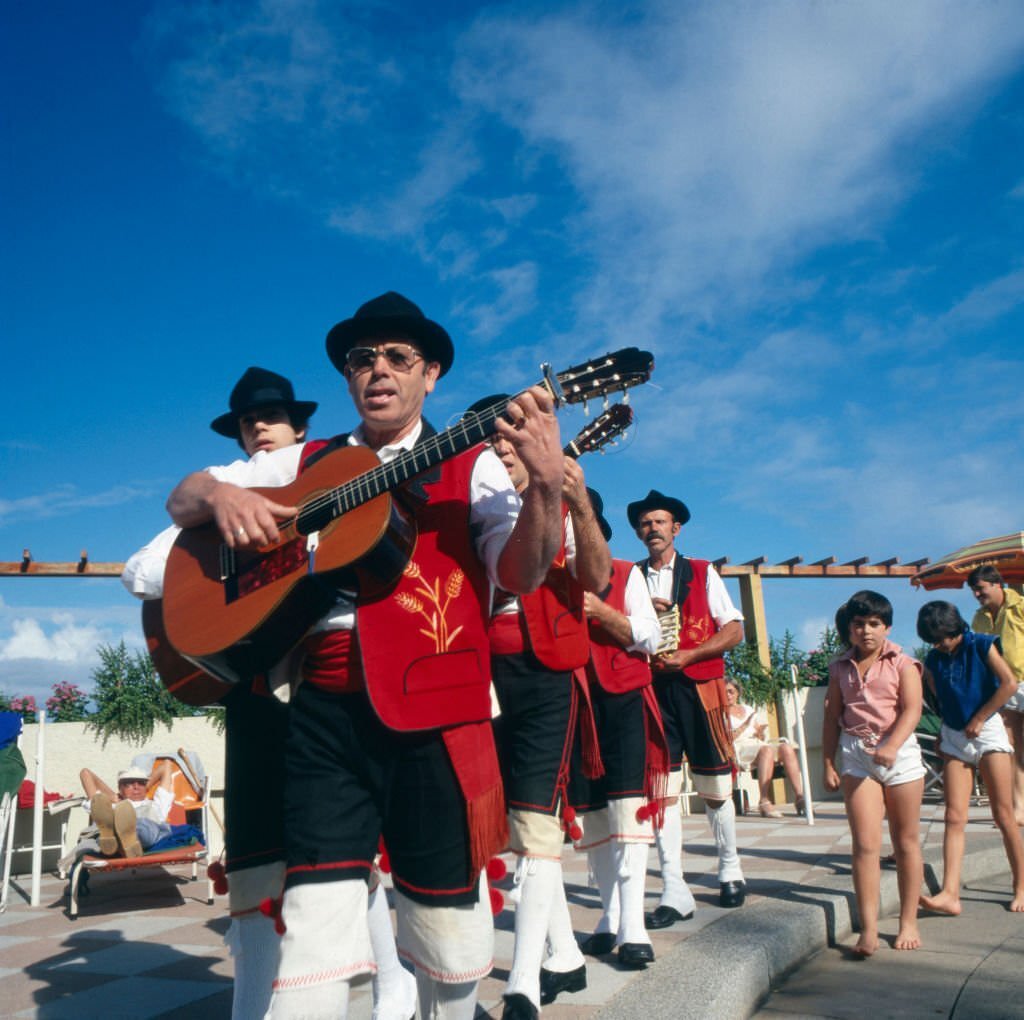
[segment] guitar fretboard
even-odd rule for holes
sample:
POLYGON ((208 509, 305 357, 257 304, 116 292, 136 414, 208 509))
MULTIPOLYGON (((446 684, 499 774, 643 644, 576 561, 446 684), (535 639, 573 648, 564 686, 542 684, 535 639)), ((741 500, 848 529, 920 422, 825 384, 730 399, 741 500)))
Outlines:
POLYGON ((296 518, 297 530, 304 535, 320 530, 333 520, 390 491, 419 474, 483 441, 495 432, 495 422, 505 408, 507 401, 502 399, 468 415, 444 431, 428 438, 411 449, 316 498, 302 508, 296 518))

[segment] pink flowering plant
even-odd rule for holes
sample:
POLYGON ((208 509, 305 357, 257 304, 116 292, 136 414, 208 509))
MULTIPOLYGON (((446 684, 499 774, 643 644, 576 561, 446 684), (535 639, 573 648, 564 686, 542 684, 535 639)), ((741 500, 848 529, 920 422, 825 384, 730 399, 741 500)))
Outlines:
POLYGON ((57 722, 63 722, 84 721, 88 716, 87 706, 88 697, 83 690, 73 683, 65 681, 54 684, 51 696, 45 701, 49 720, 57 722))
POLYGON ((37 707, 35 699, 31 694, 26 696, 17 696, 10 699, 10 709, 21 714, 25 723, 32 723, 37 721, 37 707))

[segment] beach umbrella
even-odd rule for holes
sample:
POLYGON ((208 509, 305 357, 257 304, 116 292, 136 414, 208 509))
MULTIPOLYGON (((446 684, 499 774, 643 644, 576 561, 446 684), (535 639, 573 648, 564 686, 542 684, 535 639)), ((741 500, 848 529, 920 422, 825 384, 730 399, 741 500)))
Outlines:
POLYGON ((958 550, 923 568, 910 578, 912 585, 928 590, 963 587, 970 572, 980 565, 994 565, 1008 584, 1024 584, 1024 532, 1017 532, 1009 535, 987 539, 958 550))

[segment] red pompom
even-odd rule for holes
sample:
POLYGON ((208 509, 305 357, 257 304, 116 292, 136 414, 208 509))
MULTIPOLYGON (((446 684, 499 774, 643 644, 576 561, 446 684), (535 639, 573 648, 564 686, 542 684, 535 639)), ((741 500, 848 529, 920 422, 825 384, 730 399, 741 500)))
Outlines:
POLYGON ((572 824, 568 830, 570 838, 574 841, 578 841, 582 838, 583 832, 582 828, 577 824, 572 824))
POLYGON ((279 916, 280 910, 280 904, 275 900, 271 898, 266 898, 260 902, 259 907, 260 913, 267 917, 274 917, 279 916))
POLYGON ((501 891, 493 888, 490 888, 489 892, 492 915, 496 916, 501 913, 504 908, 504 897, 501 891))
POLYGON ((218 860, 211 862, 207 869, 207 874, 212 883, 215 894, 220 895, 225 895, 228 891, 228 882, 225 868, 222 862, 218 860))
POLYGON ((274 922, 275 933, 280 936, 284 935, 287 929, 285 924, 280 916, 276 916, 274 922))
POLYGON ((562 818, 564 823, 569 824, 573 823, 576 818, 576 810, 571 806, 566 806, 562 813, 562 818))
POLYGON ((488 862, 486 869, 486 873, 489 881, 494 882, 499 881, 507 876, 507 867, 504 861, 499 857, 493 857, 488 862))
POLYGON ((648 819, 651 815, 650 805, 644 804, 637 809, 635 817, 638 822, 642 823, 648 819))

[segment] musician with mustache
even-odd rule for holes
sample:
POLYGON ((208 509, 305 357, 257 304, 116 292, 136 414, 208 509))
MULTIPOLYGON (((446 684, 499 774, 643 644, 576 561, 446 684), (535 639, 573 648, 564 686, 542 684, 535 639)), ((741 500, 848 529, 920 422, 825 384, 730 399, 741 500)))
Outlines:
MULTIPOLYGON (((416 476, 393 494, 394 505, 417 529, 412 557, 397 580, 334 592, 332 608, 312 627, 297 653, 302 681, 292 702, 286 766, 287 877, 283 906, 282 958, 269 1015, 275 1019, 345 1017, 349 982, 364 980, 374 969, 366 928, 367 881, 381 834, 389 853, 395 886, 400 952, 416 969, 421 1016, 472 1020, 478 981, 492 969, 493 923, 481 880, 482 865, 506 842, 504 804, 490 721, 487 613, 491 585, 522 594, 538 587, 561 544, 562 452, 551 397, 534 387, 515 398, 495 429, 515 447, 530 474, 530 486, 520 501, 494 452, 480 445, 416 476)), ((360 421, 353 433, 269 455, 235 486, 202 472, 188 476, 167 501, 173 519, 184 528, 214 521, 226 546, 246 551, 278 541, 278 523, 298 510, 250 489, 289 483, 317 458, 343 456, 349 447, 368 447, 384 464, 419 444, 428 444, 432 429, 422 416, 424 401, 454 361, 454 347, 446 331, 400 294, 390 292, 366 303, 327 334, 327 355, 344 376, 360 421)))
POLYGON ((678 556, 673 543, 691 515, 683 502, 652 489, 645 498, 626 506, 629 522, 649 552, 648 558, 637 564, 643 572, 656 610, 661 614, 677 608, 681 622, 676 646, 653 658, 654 685, 669 742, 672 768, 663 826, 655 832, 664 885, 660 905, 645 918, 648 929, 660 929, 691 917, 696 905, 682 873, 682 825, 677 799, 682 787, 682 760, 685 753, 697 792, 704 800, 708 819, 718 851, 719 904, 724 907, 739 907, 745 900, 745 885, 736 847, 735 812, 732 796, 732 739, 726 716, 723 654, 743 640, 742 616, 734 607, 719 576, 710 562, 678 556))

